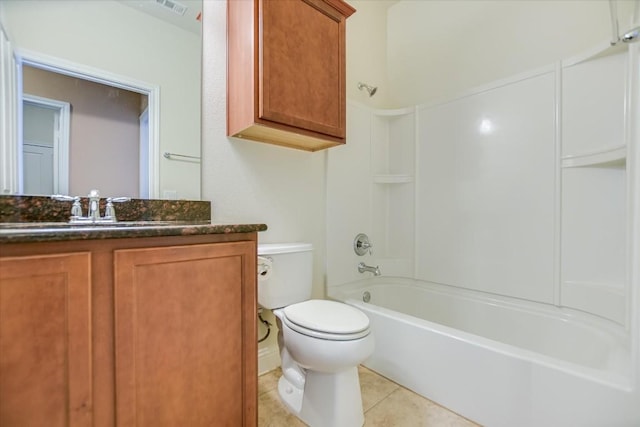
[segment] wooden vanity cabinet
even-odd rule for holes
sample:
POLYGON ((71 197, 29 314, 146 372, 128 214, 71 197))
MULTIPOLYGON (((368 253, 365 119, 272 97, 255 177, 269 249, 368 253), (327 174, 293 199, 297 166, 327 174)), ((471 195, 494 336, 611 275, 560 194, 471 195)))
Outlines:
POLYGON ((91 326, 91 257, 89 252, 79 252, 50 255, 43 255, 0 258, 0 426, 92 426, 91 326))
POLYGON ((227 133, 231 136, 312 151, 343 144, 346 136, 345 36, 346 19, 356 10, 341 0, 228 0, 228 12, 227 133))
POLYGON ((256 233, 119 239, 49 243, 9 244, 0 247, 0 426, 42 425, 53 426, 252 426, 257 425, 256 233))

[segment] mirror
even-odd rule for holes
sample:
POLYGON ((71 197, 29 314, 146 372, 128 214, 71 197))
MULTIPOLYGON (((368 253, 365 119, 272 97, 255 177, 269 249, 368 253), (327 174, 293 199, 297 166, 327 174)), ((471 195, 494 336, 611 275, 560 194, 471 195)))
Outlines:
MULTIPOLYGON (((200 199, 201 12, 202 0, 159 1, 153 0, 94 1, 42 0, 30 1, 4 0, 0 3, 0 22, 5 36, 24 71, 17 81, 17 92, 25 94, 14 113, 16 146, 0 149, 3 166, 11 163, 10 156, 15 156, 15 182, 11 194, 32 194, 53 192, 84 196, 93 188, 99 189, 102 196, 126 196, 138 198, 200 199), (53 177, 39 190, 32 183, 44 177, 27 175, 30 165, 41 163, 40 147, 33 155, 33 144, 27 141, 27 155, 24 141, 43 132, 34 130, 33 117, 44 116, 57 130, 61 119, 47 102, 68 104, 69 116, 68 173, 64 173, 64 149, 53 149, 53 177), (124 109, 126 104, 136 117, 125 119, 100 116, 124 109), (121 130, 122 119, 128 122, 128 136, 121 130), (94 101, 89 100, 89 93, 102 94, 94 101), (79 134, 75 128, 82 121, 84 130, 79 134), (46 75, 51 79, 48 84, 39 79, 46 75), (43 87, 49 91, 39 92, 34 87, 43 87), (100 121, 103 127, 90 127, 100 121), (40 114, 32 111, 40 106, 40 114), (45 105, 37 105, 41 99, 45 105)), ((46 168, 35 167, 39 175, 46 168)), ((3 98, 12 95, 3 91, 3 98)))

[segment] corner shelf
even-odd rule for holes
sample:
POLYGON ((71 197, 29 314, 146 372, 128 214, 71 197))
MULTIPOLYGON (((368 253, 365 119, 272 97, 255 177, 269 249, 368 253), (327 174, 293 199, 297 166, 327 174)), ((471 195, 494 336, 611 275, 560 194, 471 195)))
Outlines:
POLYGON ((626 155, 627 149, 625 145, 620 145, 614 147, 578 155, 568 155, 562 157, 562 167, 565 168, 579 167, 596 166, 624 166, 626 161, 626 155))
POLYGON ((413 271, 415 218, 414 214, 415 196, 416 107, 387 110, 373 110, 371 116, 371 143, 370 147, 371 171, 370 179, 371 185, 372 214, 371 218, 372 232, 376 236, 378 249, 375 255, 379 260, 384 273, 404 277, 411 277, 413 271))
POLYGON ((411 114, 415 112, 415 107, 405 107, 407 108, 387 109, 381 109, 373 110, 372 113, 374 116, 383 117, 387 117, 392 118, 411 114))

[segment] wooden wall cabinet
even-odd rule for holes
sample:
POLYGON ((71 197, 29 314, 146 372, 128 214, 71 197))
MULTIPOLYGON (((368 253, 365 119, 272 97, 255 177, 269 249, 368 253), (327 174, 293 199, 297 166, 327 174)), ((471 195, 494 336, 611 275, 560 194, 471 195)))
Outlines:
POLYGON ((345 42, 346 19, 356 10, 342 0, 228 0, 227 134, 231 136, 311 151, 323 149, 345 143, 346 131, 345 42))
POLYGON ((212 426, 216 425, 253 426, 257 425, 256 234, 248 234, 180 237, 165 237, 3 245, 0 260, 0 426, 46 425, 51 426, 212 426))

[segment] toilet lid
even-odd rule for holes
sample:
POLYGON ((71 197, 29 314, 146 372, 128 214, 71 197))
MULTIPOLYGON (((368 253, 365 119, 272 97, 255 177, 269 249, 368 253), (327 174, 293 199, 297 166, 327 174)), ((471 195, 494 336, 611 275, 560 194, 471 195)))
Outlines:
POLYGON ((286 319, 291 326, 299 326, 295 329, 302 333, 306 333, 299 328, 307 329, 310 332, 317 332, 323 335, 328 334, 336 336, 336 339, 345 339, 347 335, 349 340, 368 335, 369 321, 367 316, 359 310, 349 305, 339 302, 324 300, 310 300, 288 306, 283 309, 283 311, 286 319))

